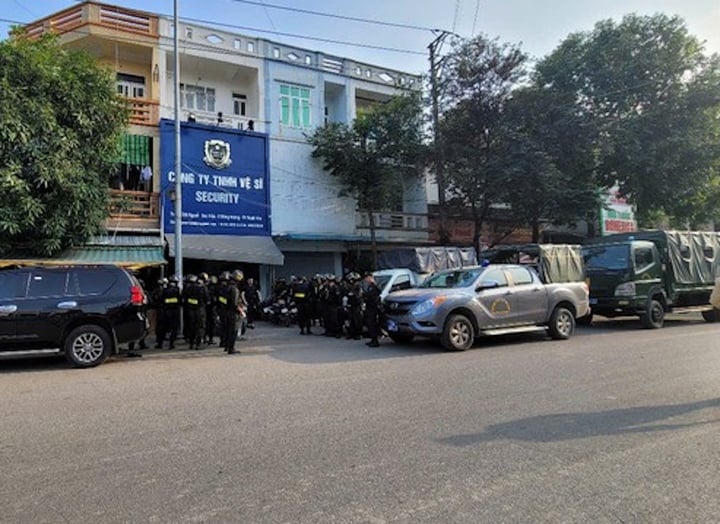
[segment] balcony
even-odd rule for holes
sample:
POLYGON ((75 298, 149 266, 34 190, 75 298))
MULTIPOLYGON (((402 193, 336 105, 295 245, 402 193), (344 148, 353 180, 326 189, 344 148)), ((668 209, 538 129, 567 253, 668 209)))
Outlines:
POLYGON ((106 224, 109 229, 121 229, 131 231, 147 230, 156 231, 160 228, 159 194, 140 191, 110 190, 110 202, 109 217, 106 224))
MULTIPOLYGON (((373 212, 377 240, 408 242, 423 242, 428 240, 429 228, 427 214, 392 212, 373 212)), ((356 214, 356 228, 361 235, 369 237, 370 233, 369 222, 369 214, 365 211, 358 211, 356 214)))
POLYGON ((142 99, 127 98, 130 110, 130 114, 129 123, 134 125, 157 126, 159 122, 159 103, 142 99))
POLYGON ((158 39, 158 18, 144 12, 91 2, 87 2, 64 10, 37 21, 25 27, 26 34, 31 38, 36 38, 45 33, 64 34, 88 26, 97 28, 148 37, 158 39))

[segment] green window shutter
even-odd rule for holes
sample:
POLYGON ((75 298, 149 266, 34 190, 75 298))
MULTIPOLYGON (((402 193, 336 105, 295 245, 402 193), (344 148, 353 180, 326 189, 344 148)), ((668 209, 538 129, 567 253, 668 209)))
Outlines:
POLYGON ((284 125, 290 125, 290 108, 289 99, 286 97, 281 97, 280 101, 281 109, 281 123, 284 125))
POLYGON ((292 98, 292 121, 291 125, 294 127, 299 128, 301 127, 300 102, 298 98, 292 98))
POLYGON ((310 104, 308 100, 302 100, 302 128, 311 128, 311 123, 310 104))
POLYGON ((125 134, 123 140, 123 146, 124 154, 122 160, 123 163, 133 165, 145 166, 150 164, 150 141, 149 136, 125 134))
POLYGON ((280 94, 283 95, 289 95, 290 93, 290 87, 287 85, 280 85, 280 94))

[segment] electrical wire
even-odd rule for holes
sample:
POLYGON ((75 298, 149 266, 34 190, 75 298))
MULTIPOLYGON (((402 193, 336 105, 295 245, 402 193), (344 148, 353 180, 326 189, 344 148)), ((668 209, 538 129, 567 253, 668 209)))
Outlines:
POLYGON ((401 23, 387 22, 375 19, 362 18, 323 12, 305 9, 290 7, 250 0, 231 0, 235 2, 266 7, 299 13, 344 20, 365 23, 380 25, 390 27, 409 29, 421 31, 439 31, 440 29, 401 23))

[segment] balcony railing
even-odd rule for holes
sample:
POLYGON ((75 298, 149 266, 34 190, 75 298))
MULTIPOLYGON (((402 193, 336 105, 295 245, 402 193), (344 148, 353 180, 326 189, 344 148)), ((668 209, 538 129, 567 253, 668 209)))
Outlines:
POLYGON ((159 195, 156 193, 150 193, 143 191, 110 190, 110 217, 118 219, 155 219, 159 218, 159 195))
POLYGON ((93 3, 87 3, 71 7, 29 25, 25 29, 27 35, 32 38, 36 38, 45 33, 50 32, 61 34, 69 32, 86 25, 90 25, 156 38, 158 37, 158 18, 145 13, 115 6, 93 3))
POLYGON ((159 102, 133 98, 127 98, 130 108, 130 124, 153 126, 157 126, 159 121, 159 102))
MULTIPOLYGON (((419 241, 427 239, 429 231, 427 214, 392 212, 373 212, 376 234, 379 238, 399 240, 419 241)), ((369 214, 365 211, 358 211, 356 214, 356 227, 360 232, 369 234, 369 214)))

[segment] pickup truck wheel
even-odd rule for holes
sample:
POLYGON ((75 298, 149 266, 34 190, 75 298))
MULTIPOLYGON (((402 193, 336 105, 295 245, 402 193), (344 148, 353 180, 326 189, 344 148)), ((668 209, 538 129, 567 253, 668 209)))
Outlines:
POLYGON ((458 351, 468 350, 472 347, 475 338, 473 325, 466 316, 458 314, 459 315, 451 315, 446 322, 441 338, 441 343, 446 349, 458 351))
POLYGON ((715 309, 703 311, 701 312, 703 319, 707 322, 712 323, 720 321, 720 309, 714 308, 715 309))
POLYGON ((414 335, 410 334, 391 334, 393 333, 387 335, 394 341, 392 342, 403 344, 411 343, 414 338, 414 335))
POLYGON ((656 300, 651 300, 646 312, 640 317, 643 328, 654 329, 658 329, 662 327, 664 323, 664 316, 665 312, 661 303, 656 300))
POLYGON ((106 360, 110 354, 111 344, 111 340, 109 334, 102 328, 96 325, 89 324, 78 327, 71 331, 64 343, 64 353, 68 361, 74 366, 80 368, 85 368, 97 366, 106 360))
POLYGON ((575 325, 575 319, 573 313, 568 309, 564 307, 558 306, 553 311, 548 327, 549 333, 552 339, 559 340, 564 340, 569 338, 574 331, 575 325))

